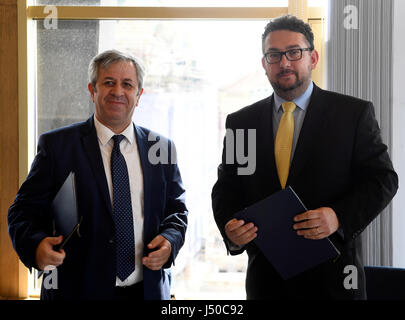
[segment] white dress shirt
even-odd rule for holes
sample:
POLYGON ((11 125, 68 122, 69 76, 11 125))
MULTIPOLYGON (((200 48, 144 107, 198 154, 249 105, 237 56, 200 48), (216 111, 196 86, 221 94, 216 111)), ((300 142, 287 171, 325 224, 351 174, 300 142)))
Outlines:
MULTIPOLYGON (((134 127, 132 122, 121 134, 126 137, 120 142, 120 150, 125 159, 128 170, 134 226, 135 254, 135 270, 126 280, 121 281, 116 277, 116 286, 129 286, 143 280, 143 268, 141 260, 143 255, 143 245, 144 200, 143 177, 138 148, 135 136, 134 127)), ((94 122, 98 138, 101 153, 110 196, 111 204, 113 203, 112 195, 113 195, 112 185, 111 168, 110 164, 112 148, 114 143, 112 139, 115 133, 97 120, 96 116, 94 116, 94 122)))

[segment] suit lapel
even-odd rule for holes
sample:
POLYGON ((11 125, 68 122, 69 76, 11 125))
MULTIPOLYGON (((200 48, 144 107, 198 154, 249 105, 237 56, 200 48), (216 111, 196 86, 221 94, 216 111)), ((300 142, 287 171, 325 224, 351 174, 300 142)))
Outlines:
MULTIPOLYGON (((275 160, 274 145, 273 118, 274 98, 274 94, 266 101, 267 103, 263 106, 263 111, 260 123, 261 127, 259 132, 264 133, 257 136, 257 146, 264 146, 263 152, 264 164, 266 169, 264 173, 266 176, 264 180, 267 183, 273 181, 277 181, 277 185, 279 185, 276 164, 275 160), (269 99, 271 103, 268 103, 269 99)), ((257 162, 261 160, 258 156, 257 162)))
POLYGON ((108 186, 105 174, 105 171, 99 146, 98 141, 96 130, 94 124, 93 116, 87 120, 85 128, 82 133, 82 141, 86 155, 91 165, 94 175, 96 181, 102 195, 102 198, 106 205, 111 215, 112 213, 112 209, 108 186))
POLYGON ((144 195, 144 228, 147 233, 146 226, 148 226, 149 218, 148 212, 150 212, 151 190, 152 165, 148 159, 149 144, 148 139, 146 132, 139 127, 134 124, 135 134, 142 170, 143 179, 144 195))
POLYGON ((290 170, 287 185, 294 181, 304 167, 309 158, 313 155, 313 150, 322 138, 326 121, 325 120, 326 102, 322 97, 322 90, 314 85, 314 89, 311 98, 299 137, 297 143, 296 148, 290 170))

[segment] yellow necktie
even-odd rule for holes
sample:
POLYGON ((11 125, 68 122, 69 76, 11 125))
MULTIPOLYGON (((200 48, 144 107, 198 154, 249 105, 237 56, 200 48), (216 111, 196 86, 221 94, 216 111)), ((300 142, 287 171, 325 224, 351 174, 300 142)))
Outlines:
POLYGON ((289 172, 293 137, 294 129, 294 123, 293 112, 296 107, 295 103, 291 102, 286 102, 282 104, 282 106, 284 112, 280 121, 275 141, 275 157, 278 175, 282 189, 285 188, 289 172))

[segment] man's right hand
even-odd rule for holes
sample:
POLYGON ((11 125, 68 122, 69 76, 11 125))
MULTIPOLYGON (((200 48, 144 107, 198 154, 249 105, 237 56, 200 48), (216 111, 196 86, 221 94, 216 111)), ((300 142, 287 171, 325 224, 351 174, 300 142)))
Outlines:
POLYGON ((37 248, 35 253, 36 263, 40 270, 44 270, 47 266, 51 265, 56 267, 62 264, 65 258, 66 254, 64 250, 60 249, 59 251, 54 251, 53 247, 61 243, 63 239, 63 235, 58 237, 47 237, 42 240, 39 244, 37 248))
POLYGON ((236 245, 241 246, 247 244, 257 237, 257 232, 258 228, 252 223, 245 224, 244 220, 231 219, 225 226, 225 232, 229 240, 236 245))

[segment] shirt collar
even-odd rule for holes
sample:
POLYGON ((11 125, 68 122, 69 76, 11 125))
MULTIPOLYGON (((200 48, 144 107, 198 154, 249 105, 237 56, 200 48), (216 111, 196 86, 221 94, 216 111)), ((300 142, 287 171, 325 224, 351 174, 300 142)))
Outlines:
MULTIPOLYGON (((294 103, 301 109, 305 111, 307 107, 309 104, 310 100, 313 90, 313 82, 311 81, 306 91, 299 97, 293 100, 294 103)), ((276 113, 280 110, 282 103, 288 101, 284 99, 279 96, 274 92, 274 106, 276 113)))
MULTIPOLYGON (((97 120, 96 116, 94 114, 93 119, 94 117, 94 123, 99 141, 100 141, 103 146, 107 145, 111 139, 115 134, 112 130, 107 127, 97 120)), ((130 144, 132 144, 135 138, 134 131, 134 127, 132 122, 131 122, 126 129, 122 132, 120 134, 124 135, 127 140, 130 144)))

